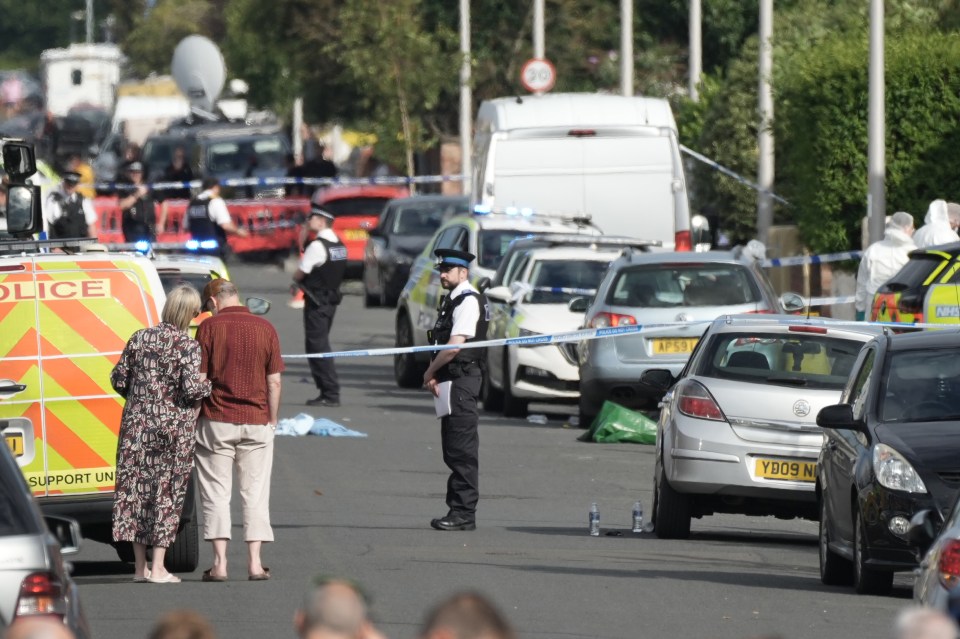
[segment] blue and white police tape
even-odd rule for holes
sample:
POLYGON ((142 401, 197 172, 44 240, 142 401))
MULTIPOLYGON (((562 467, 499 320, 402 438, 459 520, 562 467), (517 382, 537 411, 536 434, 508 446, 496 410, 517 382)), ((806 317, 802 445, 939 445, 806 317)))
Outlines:
MULTIPOLYGON (((234 187, 241 186, 264 186, 275 187, 289 185, 332 186, 386 185, 399 186, 415 184, 430 184, 463 181, 463 174, 451 174, 453 175, 405 176, 381 176, 360 178, 354 177, 318 178, 278 177, 258 177, 230 178, 221 180, 221 185, 234 187)), ((146 184, 152 191, 159 191, 177 189, 199 188, 202 184, 200 180, 191 181, 163 181, 146 184)), ((133 184, 121 182, 105 182, 91 185, 83 184, 104 191, 123 191, 135 188, 133 184)))
MULTIPOLYGON (((569 332, 490 340, 458 344, 417 346, 359 350, 324 353, 302 354, 290 354, 281 356, 288 359, 303 359, 314 358, 318 359, 379 356, 461 349, 485 348, 495 346, 537 346, 634 334, 657 327, 674 326, 675 322, 670 324, 636 325, 602 328, 583 329, 569 332)), ((700 322, 691 322, 686 324, 710 323, 710 320, 700 322)))
POLYGON ((835 253, 819 255, 799 256, 780 258, 773 258, 765 260, 761 265, 765 267, 776 267, 826 263, 831 262, 853 260, 858 260, 861 258, 863 251, 847 251, 835 253))
POLYGON ((680 145, 680 150, 684 153, 720 172, 751 188, 756 191, 768 193, 773 199, 786 205, 791 206, 789 202, 771 191, 764 189, 759 185, 743 177, 732 170, 699 153, 694 151, 683 145, 680 145))

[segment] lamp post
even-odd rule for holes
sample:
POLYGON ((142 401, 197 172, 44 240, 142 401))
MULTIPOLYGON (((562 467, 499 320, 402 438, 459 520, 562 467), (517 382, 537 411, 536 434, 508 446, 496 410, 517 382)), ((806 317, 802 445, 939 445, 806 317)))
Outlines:
POLYGON ((688 92, 690 99, 694 102, 699 102, 699 85, 702 73, 702 39, 701 16, 701 0, 689 0, 688 22, 689 40, 689 79, 688 92))
POLYGON ((758 161, 758 183, 761 189, 758 195, 757 234, 759 241, 767 245, 773 218, 773 200, 771 196, 774 178, 774 143, 772 127, 773 119, 773 103, 771 82, 772 60, 773 0, 760 0, 759 32, 760 38, 759 69, 759 101, 760 123, 758 135, 759 156, 758 161))
POLYGON ((621 58, 620 62, 621 92, 622 96, 632 96, 634 92, 634 64, 633 41, 633 0, 621 0, 621 58))
POLYGON ((459 130, 461 145, 461 173, 463 177, 461 183, 463 195, 470 195, 472 188, 472 133, 471 129, 472 121, 472 92, 470 84, 471 78, 470 0, 460 0, 460 47, 461 63, 459 76, 460 86, 460 107, 459 130))
POLYGON ((883 238, 886 213, 885 192, 885 118, 884 109, 885 99, 884 76, 884 11, 883 0, 871 0, 870 7, 868 125, 868 235, 870 244, 883 238))

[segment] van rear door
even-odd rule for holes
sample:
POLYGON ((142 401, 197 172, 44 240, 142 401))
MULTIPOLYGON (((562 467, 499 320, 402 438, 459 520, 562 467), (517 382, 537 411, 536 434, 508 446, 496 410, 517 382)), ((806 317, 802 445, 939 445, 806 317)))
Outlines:
POLYGON ((32 331, 35 344, 33 365, 39 373, 39 382, 26 399, 25 409, 30 411, 37 453, 31 462, 20 465, 34 494, 40 497, 104 493, 113 491, 117 443, 123 402, 110 385, 110 374, 132 332, 159 322, 157 307, 162 301, 162 290, 154 272, 152 281, 147 281, 149 273, 132 258, 68 259, 49 259, 39 256, 31 259, 32 271, 20 293, 29 303, 23 306, 34 309, 36 330, 32 331), (160 301, 153 298, 154 291, 161 296, 160 301))

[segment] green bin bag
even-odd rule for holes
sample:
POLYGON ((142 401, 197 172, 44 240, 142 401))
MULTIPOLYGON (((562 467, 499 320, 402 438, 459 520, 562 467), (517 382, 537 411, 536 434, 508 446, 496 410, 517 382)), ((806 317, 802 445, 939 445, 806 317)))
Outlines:
POLYGON ((610 401, 605 401, 600 411, 587 432, 580 437, 579 441, 592 441, 600 443, 610 443, 627 442, 643 444, 655 444, 658 423, 641 413, 626 408, 610 401))

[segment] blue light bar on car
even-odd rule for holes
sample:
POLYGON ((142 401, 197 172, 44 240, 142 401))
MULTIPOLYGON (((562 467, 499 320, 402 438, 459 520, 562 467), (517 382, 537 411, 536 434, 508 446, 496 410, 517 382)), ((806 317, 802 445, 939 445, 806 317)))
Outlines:
POLYGON ((210 239, 200 241, 192 239, 185 242, 185 249, 190 251, 205 250, 215 250, 218 246, 218 241, 210 239))
POLYGON ((474 215, 486 215, 492 213, 492 209, 489 205, 477 204, 474 207, 474 215))
POLYGON ((141 240, 134 243, 134 249, 138 252, 145 254, 149 252, 151 247, 150 242, 145 240, 141 240))

